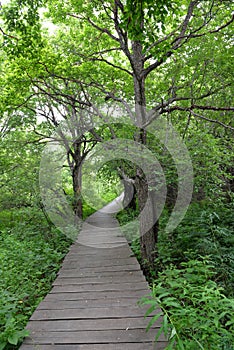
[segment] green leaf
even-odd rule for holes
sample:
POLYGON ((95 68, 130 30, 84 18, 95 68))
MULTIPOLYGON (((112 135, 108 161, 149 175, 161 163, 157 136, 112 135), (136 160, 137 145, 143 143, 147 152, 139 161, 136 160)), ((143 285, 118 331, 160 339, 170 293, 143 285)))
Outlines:
POLYGON ((231 320, 230 319, 227 323, 226 321, 226 326, 229 326, 234 324, 234 319, 231 320))
POLYGON ((176 327, 173 327, 171 333, 170 338, 168 339, 172 339, 177 333, 176 329, 174 328, 176 327))
POLYGON ((181 338, 178 338, 178 342, 177 342, 179 349, 180 350, 184 350, 185 349, 182 341, 181 338))
POLYGON ((153 317, 152 318, 148 324, 146 329, 147 333, 149 330, 158 319, 162 316, 163 316, 163 313, 162 312, 158 314, 153 317))
POLYGON ((168 316, 165 314, 163 318, 163 330, 165 335, 169 334, 168 333, 168 316))
POLYGON ((157 333, 155 337, 155 342, 157 342, 160 336, 163 332, 163 326, 162 326, 157 333))
POLYGON ((4 342, 0 344, 0 350, 3 350, 7 344, 8 343, 4 342))
POLYGON ((160 297, 157 298, 161 299, 165 297, 166 296, 170 295, 170 293, 168 292, 166 292, 164 293, 158 296, 160 297))
POLYGON ((181 305, 178 303, 174 301, 166 301, 166 305, 168 306, 172 306, 176 308, 181 308, 181 305))
POLYGON ((13 345, 17 345, 17 344, 19 340, 19 338, 17 332, 14 333, 8 337, 8 342, 13 345))
POLYGON ((155 309, 155 305, 154 305, 150 307, 146 312, 144 317, 146 317, 150 315, 155 309))

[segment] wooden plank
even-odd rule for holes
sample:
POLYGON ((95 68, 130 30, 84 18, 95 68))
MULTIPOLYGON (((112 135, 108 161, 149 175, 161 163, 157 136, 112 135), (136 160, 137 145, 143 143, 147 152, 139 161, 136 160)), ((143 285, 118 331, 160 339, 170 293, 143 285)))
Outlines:
POLYGON ((69 292, 53 293, 53 288, 52 291, 43 299, 48 301, 51 300, 90 300, 102 300, 100 299, 106 300, 116 298, 116 299, 121 298, 122 300, 125 298, 133 298, 136 300, 147 294, 147 290, 135 290, 107 291, 101 291, 95 292, 97 291, 85 292, 69 292))
MULTIPOLYGON (((146 318, 142 317, 129 318, 118 318, 110 319, 112 318, 102 319, 87 319, 75 320, 77 319, 70 320, 66 320, 66 322, 63 320, 41 320, 37 321, 37 320, 32 321, 28 324, 27 329, 35 331, 66 331, 97 330, 123 330, 135 328, 140 329, 146 329, 147 325, 151 318, 149 317, 146 318)), ((160 327, 160 322, 159 321, 154 325, 154 329, 160 327)))
POLYGON ((59 300, 45 301, 41 302, 37 309, 38 310, 54 310, 73 309, 77 309, 77 308, 81 309, 86 308, 84 309, 91 308, 105 308, 124 307, 128 306, 129 307, 136 307, 134 306, 140 307, 135 299, 125 298, 124 300, 120 299, 105 299, 97 300, 93 299, 89 300, 75 300, 77 301, 71 300, 59 300))
POLYGON ((76 268, 82 264, 82 266, 90 267, 105 266, 121 266, 137 264, 139 265, 134 257, 125 258, 121 259, 114 259, 111 257, 105 257, 103 258, 95 259, 94 261, 89 258, 83 258, 82 261, 78 261, 78 259, 77 258, 73 260, 69 259, 63 263, 63 269, 71 269, 76 268))
POLYGON ((82 245, 83 242, 95 243, 96 244, 101 243, 105 244, 106 243, 118 243, 119 245, 126 244, 126 240, 124 237, 116 236, 118 235, 114 235, 102 234, 104 233, 99 234, 95 233, 97 234, 89 235, 85 235, 79 236, 79 241, 82 245))
POLYGON ((130 306, 127 308, 125 307, 99 308, 63 309, 61 310, 43 310, 37 309, 32 316, 31 320, 55 320, 84 319, 108 318, 113 318, 136 317, 144 317, 144 315, 147 310, 147 307, 143 310, 138 307, 134 306, 130 306))
POLYGON ((65 275, 65 276, 58 277, 53 283, 53 285, 57 285, 72 284, 94 284, 92 285, 101 284, 105 284, 117 282, 121 284, 124 283, 129 282, 133 283, 134 282, 145 282, 144 278, 142 275, 138 274, 127 274, 118 278, 112 276, 114 275, 106 276, 104 276, 104 277, 100 275, 91 277, 84 277, 86 276, 80 277, 69 277, 65 275))
POLYGON ((65 261, 68 260, 78 259, 77 258, 77 256, 83 257, 95 260, 96 259, 102 258, 118 259, 128 259, 128 257, 132 257, 133 256, 131 250, 130 252, 129 247, 124 251, 121 253, 120 251, 116 252, 116 249, 118 248, 114 248, 104 249, 105 252, 102 251, 104 250, 100 248, 98 249, 93 247, 93 252, 91 251, 83 251, 71 252, 67 254, 69 255, 65 257, 65 261), (101 252, 97 252, 97 250, 101 250, 101 252))
POLYGON ((75 259, 73 260, 77 261, 77 256, 81 257, 83 258, 78 260, 87 259, 91 261, 97 259, 112 259, 113 261, 117 259, 121 261, 123 259, 127 259, 133 257, 134 257, 132 252, 128 246, 127 248, 123 249, 123 250, 122 254, 120 250, 116 251, 117 249, 118 248, 108 249, 104 249, 104 252, 102 248, 96 249, 92 248, 92 251, 82 250, 84 248, 78 248, 81 250, 74 251, 70 251, 64 260, 70 260, 75 259))
MULTIPOLYGON (((76 269, 72 269, 72 273, 78 272, 82 271, 83 273, 94 272, 102 273, 103 272, 112 272, 127 271, 125 272, 132 271, 139 271, 139 267, 135 264, 134 266, 132 263, 132 265, 118 266, 96 267, 97 268, 87 267, 79 267, 76 269)), ((61 268, 59 275, 67 273, 62 269, 61 268)))
MULTIPOLYGON (((87 246, 82 244, 78 241, 79 242, 75 242, 71 247, 71 251, 75 251, 76 249, 76 251, 80 250, 88 252, 87 251, 93 252, 95 248, 87 246)), ((119 252, 121 253, 122 248, 127 249, 129 250, 129 246, 127 242, 126 240, 126 242, 123 246, 114 248, 113 250, 117 252, 119 252)), ((105 252, 104 251, 107 249, 103 248, 101 251, 105 252)), ((79 235, 78 239, 79 241, 79 237, 82 235, 79 235)), ((96 251, 98 250, 100 249, 96 249, 96 251)))
POLYGON ((120 284, 116 283, 108 284, 95 284, 97 285, 90 284, 82 285, 84 284, 79 284, 71 285, 66 283, 63 285, 56 285, 52 288, 53 293, 70 292, 81 292, 100 291, 113 291, 130 290, 128 291, 135 290, 147 290, 148 286, 146 282, 127 282, 120 284))
MULTIPOLYGON (((64 264, 69 263, 80 263, 85 265, 86 264, 87 264, 87 266, 89 262, 92 267, 95 262, 107 260, 112 261, 112 262, 117 261, 121 262, 123 260, 127 260, 128 262, 129 257, 131 260, 132 256, 130 254, 126 254, 121 257, 120 254, 116 254, 112 255, 109 253, 110 254, 100 255, 95 254, 91 255, 83 254, 81 258, 81 256, 78 252, 77 254, 71 254, 70 256, 66 256, 64 259, 64 264), (79 259, 77 256, 78 253, 79 259)), ((136 259, 133 263, 137 263, 136 259)))
POLYGON ((143 274, 138 271, 116 271, 114 274, 110 271, 103 271, 99 272, 98 270, 92 271, 90 273, 86 273, 83 271, 79 272, 71 270, 67 271, 62 270, 64 273, 58 276, 57 278, 73 278, 71 277, 78 278, 106 278, 113 277, 114 275, 114 279, 120 280, 123 277, 133 275, 142 277, 144 280, 145 282, 145 278, 143 274))
MULTIPOLYGON (((109 267, 112 265, 102 266, 100 262, 100 265, 93 266, 93 267, 82 265, 77 266, 73 266, 70 268, 67 266, 63 266, 60 270, 58 274, 59 275, 60 275, 62 271, 65 275, 65 273, 77 273, 75 272, 81 273, 85 273, 88 275, 98 274, 101 276, 109 275, 110 276, 116 277, 122 275, 122 276, 135 274, 136 275, 141 276, 145 279, 143 272, 136 268, 132 270, 133 269, 125 270, 124 267, 127 266, 123 264, 122 266, 118 265, 119 266, 117 267, 122 267, 122 271, 120 268, 116 271, 114 271, 115 273, 113 276, 113 270, 104 268, 109 267), (103 267, 102 271, 98 270, 100 269, 103 267)), ((116 265, 113 265, 113 269, 116 265)), ((135 266, 131 264, 130 266, 135 266)))
MULTIPOLYGON (((52 345, 61 344, 89 344, 96 343, 100 344, 117 343, 135 343, 148 341, 152 341, 152 340, 156 333, 155 330, 152 329, 147 332, 142 329, 131 329, 127 330, 106 330, 98 331, 94 330, 90 331, 71 331, 55 332, 31 332, 30 337, 31 338, 27 337, 25 341, 26 344, 32 344, 37 341, 40 344, 54 344, 52 345)), ((162 334, 159 339, 163 341, 164 337, 162 334)))
POLYGON ((100 248, 96 248, 92 247, 93 251, 89 251, 83 250, 81 251, 82 248, 76 252, 69 252, 64 259, 64 261, 68 260, 72 260, 77 261, 77 256, 82 257, 82 259, 78 258, 81 262, 86 260, 92 262, 98 261, 99 259, 106 260, 111 260, 113 261, 118 260, 120 261, 124 259, 127 260, 130 258, 134 258, 134 256, 132 252, 129 247, 125 248, 122 253, 118 250, 116 252, 117 248, 106 248, 104 249, 100 248))
POLYGON ((104 271, 100 272, 98 269, 92 270, 74 270, 68 270, 64 271, 62 268, 60 274, 58 274, 59 279, 64 277, 69 278, 75 277, 76 278, 92 277, 96 277, 100 276, 104 278, 109 276, 113 276, 117 279, 121 278, 119 277, 124 277, 126 274, 137 273, 140 275, 142 275, 143 274, 136 270, 130 271, 115 271, 114 275, 112 271, 104 271))
MULTIPOLYGON (((73 273, 74 272, 78 272, 80 271, 88 273, 93 272, 93 273, 96 272, 100 273, 103 272, 119 272, 138 271, 139 273, 139 266, 136 264, 131 264, 126 265, 116 265, 110 266, 112 265, 106 266, 96 266, 92 267, 84 265, 80 265, 75 269, 71 269, 73 273)), ((61 270, 59 271, 65 272, 68 270, 66 269, 61 268, 61 270)))
POLYGON ((46 310, 63 309, 84 308, 113 307, 118 306, 120 305, 124 307, 136 305, 137 304, 135 300, 136 299, 125 298, 124 300, 122 299, 92 299, 88 300, 84 299, 73 301, 75 300, 62 300, 42 301, 38 307, 38 310, 46 310))
POLYGON ((77 345, 79 344, 73 345, 68 344, 64 345, 37 345, 33 344, 29 345, 25 344, 21 346, 20 350, 164 350, 165 348, 165 341, 161 342, 157 342, 157 344, 153 344, 150 342, 133 343, 121 344, 111 343, 107 344, 77 345))
POLYGON ((93 240, 87 241, 89 240, 83 240, 83 242, 80 242, 86 245, 89 245, 90 247, 99 248, 104 248, 110 250, 108 249, 113 249, 113 248, 121 246, 124 243, 108 242, 99 242, 101 243, 96 242, 93 240))
POLYGON ((82 245, 83 242, 98 243, 119 243, 119 246, 126 244, 126 240, 124 237, 120 236, 117 234, 107 234, 103 232, 99 232, 101 233, 90 234, 92 235, 88 234, 79 235, 79 241, 82 245))
POLYGON ((72 270, 87 269, 91 270, 91 271, 96 269, 103 268, 101 271, 105 272, 104 268, 109 268, 109 267, 113 268, 117 267, 118 269, 122 271, 126 271, 123 269, 127 266, 128 267, 136 267, 135 271, 141 272, 140 268, 138 263, 134 263, 131 261, 127 263, 126 259, 121 263, 114 262, 109 260, 101 260, 99 259, 92 263, 83 261, 81 262, 76 261, 76 263, 71 263, 73 262, 68 263, 64 263, 62 267, 62 270, 72 270))

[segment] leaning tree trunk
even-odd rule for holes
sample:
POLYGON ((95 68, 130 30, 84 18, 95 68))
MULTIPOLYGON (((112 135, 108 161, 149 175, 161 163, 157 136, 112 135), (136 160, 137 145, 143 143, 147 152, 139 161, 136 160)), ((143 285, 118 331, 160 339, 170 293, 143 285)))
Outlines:
POLYGON ((134 183, 134 181, 130 179, 129 180, 125 179, 123 179, 124 189, 124 195, 123 204, 124 208, 129 209, 136 210, 136 189, 134 183))
POLYGON ((135 211, 137 206, 136 203, 136 193, 135 180, 131 178, 126 175, 123 169, 119 168, 119 176, 124 186, 124 190, 123 207, 126 209, 131 209, 135 211))

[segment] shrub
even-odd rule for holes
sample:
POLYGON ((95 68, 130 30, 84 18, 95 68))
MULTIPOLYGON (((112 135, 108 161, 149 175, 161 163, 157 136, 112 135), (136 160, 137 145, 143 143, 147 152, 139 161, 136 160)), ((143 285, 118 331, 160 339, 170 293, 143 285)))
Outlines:
POLYGON ((206 257, 198 260, 191 260, 187 262, 181 263, 179 268, 172 265, 164 271, 160 273, 156 284, 153 285, 152 294, 143 298, 140 303, 150 305, 147 316, 159 307, 161 308, 162 312, 152 318, 148 326, 148 329, 152 326, 160 315, 163 315, 163 323, 156 337, 156 340, 163 331, 168 338, 169 343, 166 349, 191 350, 233 350, 234 330, 234 299, 228 298, 223 294, 223 289, 216 284, 212 279, 214 274, 214 267, 206 257))
POLYGON ((16 349, 20 342, 28 333, 24 328, 29 318, 38 304, 51 288, 52 282, 55 278, 61 262, 71 242, 66 237, 53 227, 50 228, 46 227, 46 223, 38 220, 35 216, 34 220, 27 223, 14 222, 13 227, 7 227, 0 232, 0 258, 1 262, 0 277, 0 350, 5 350, 16 349))
POLYGON ((182 223, 177 227, 175 231, 169 234, 165 233, 163 229, 163 218, 167 223, 167 212, 163 215, 157 250, 159 255, 156 262, 157 271, 161 271, 167 268, 168 264, 172 263, 177 266, 182 262, 188 259, 195 259, 200 255, 204 256, 211 255, 216 272, 216 280, 218 284, 224 288, 224 291, 227 296, 234 296, 234 243, 233 232, 234 228, 233 223, 233 204, 224 204, 213 207, 208 207, 206 203, 193 203, 190 207, 182 223))

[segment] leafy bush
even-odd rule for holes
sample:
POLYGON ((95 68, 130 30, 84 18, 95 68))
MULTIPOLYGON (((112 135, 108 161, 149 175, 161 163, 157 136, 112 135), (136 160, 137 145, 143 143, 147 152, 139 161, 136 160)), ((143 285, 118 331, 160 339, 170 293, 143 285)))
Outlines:
MULTIPOLYGON (((157 270, 162 271, 171 263, 178 266, 182 262, 188 259, 195 259, 200 255, 205 256, 210 254, 217 273, 216 278, 216 282, 225 289, 226 296, 234 296, 234 240, 233 233, 234 229, 233 214, 233 203, 219 205, 215 207, 207 206, 207 204, 198 203, 200 204, 193 203, 190 207, 184 219, 174 232, 169 234, 165 233, 162 226, 159 236, 158 247, 158 257, 156 261, 157 270)), ((167 222, 167 213, 165 213, 163 219, 167 222)))
POLYGON ((130 208, 121 211, 117 214, 117 218, 120 224, 120 228, 122 232, 122 233, 126 238, 131 247, 132 250, 139 262, 141 258, 140 249, 140 240, 139 229, 139 225, 136 219, 136 218, 139 213, 130 208))
POLYGON ((87 204, 85 200, 84 199, 82 203, 83 211, 83 220, 84 220, 94 213, 95 213, 96 210, 93 208, 88 204, 87 204))
POLYGON ((159 317, 163 315, 163 323, 156 337, 157 340, 162 332, 168 337, 169 344, 166 349, 189 350, 233 350, 234 330, 234 299, 228 298, 223 294, 223 289, 216 284, 212 279, 214 274, 214 267, 206 257, 200 260, 192 260, 182 263, 179 268, 172 265, 160 274, 156 283, 153 287, 151 296, 143 298, 141 303, 151 305, 146 315, 149 315, 160 306, 162 312, 152 318, 148 326, 148 330, 159 317))
POLYGON ((53 228, 48 228, 46 222, 40 221, 42 219, 39 214, 32 222, 25 223, 15 222, 13 227, 7 227, 0 232, 0 258, 1 262, 0 277, 0 350, 4 349, 8 350, 18 348, 16 347, 27 334, 27 332, 24 328, 30 316, 38 304, 51 288, 52 282, 55 278, 61 262, 71 242, 62 234, 53 228))

